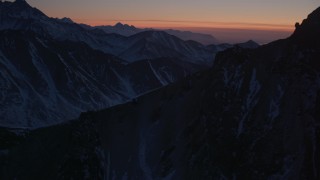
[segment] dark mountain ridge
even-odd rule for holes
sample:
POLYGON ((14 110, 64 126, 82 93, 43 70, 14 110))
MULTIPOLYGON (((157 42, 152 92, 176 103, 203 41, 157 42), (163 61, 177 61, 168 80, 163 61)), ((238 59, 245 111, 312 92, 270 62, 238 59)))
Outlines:
POLYGON ((318 8, 298 27, 291 37, 268 44, 255 49, 244 49, 238 46, 219 53, 212 68, 192 75, 176 83, 147 94, 125 104, 100 111, 83 113, 78 120, 61 125, 32 131, 21 140, 20 136, 12 137, 7 130, 2 130, 4 135, 12 138, 12 142, 2 145, 4 152, 2 158, 4 164, 0 169, 3 178, 19 178, 26 177, 52 179, 59 178, 124 179, 288 179, 319 179, 320 175, 320 113, 320 69, 319 58, 320 54, 319 33, 320 12, 318 8), (40 166, 47 163, 51 166, 40 166), (36 168, 39 172, 31 171, 36 168))

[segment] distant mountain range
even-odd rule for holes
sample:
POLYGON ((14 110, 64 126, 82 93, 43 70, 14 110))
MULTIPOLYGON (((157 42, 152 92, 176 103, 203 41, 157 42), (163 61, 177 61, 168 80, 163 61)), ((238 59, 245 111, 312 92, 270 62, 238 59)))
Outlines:
POLYGON ((175 83, 151 92, 124 104, 100 111, 83 113, 77 120, 64 124, 28 132, 18 129, 0 129, 1 138, 7 141, 1 141, 1 152, 0 179, 84 179, 164 179, 281 179, 288 180, 309 179, 315 180, 320 178, 320 61, 320 7, 306 18, 301 25, 297 23, 295 32, 289 38, 273 42, 255 49, 245 49, 237 46, 218 53, 213 67, 191 75, 175 83))
POLYGON ((146 31, 154 30, 159 31, 163 31, 171 35, 173 35, 181 39, 186 41, 190 40, 199 42, 205 45, 216 44, 220 43, 219 42, 216 38, 211 35, 207 34, 196 33, 188 31, 182 31, 170 29, 162 30, 158 30, 150 28, 145 28, 143 29, 137 28, 131 25, 123 24, 119 22, 113 26, 100 26, 90 27, 93 28, 98 28, 103 30, 107 33, 116 33, 125 36, 131 36, 138 33, 146 31))
POLYGON ((24 1, 18 1, 14 2, 1 2, 1 19, 0 30, 5 30, 9 29, 14 30, 27 30, 35 32, 39 35, 49 37, 59 41, 68 40, 78 42, 84 42, 94 49, 100 50, 106 53, 121 57, 125 57, 128 62, 136 61, 147 58, 174 57, 180 56, 179 57, 197 64, 212 64, 216 53, 209 50, 203 45, 199 43, 188 41, 184 41, 163 31, 146 31, 127 37, 113 33, 107 33, 98 28, 89 28, 86 26, 73 23, 69 18, 58 19, 54 18, 50 18, 37 9, 32 7, 24 1), (132 50, 133 46, 136 50, 134 53, 132 50))
POLYGON ((84 25, 77 24, 68 18, 58 19, 49 17, 37 9, 32 7, 24 0, 12 2, 0 2, 0 87, 1 91, 0 102, 0 126, 13 127, 25 127, 32 128, 50 125, 65 121, 77 117, 81 112, 105 108, 128 101, 137 96, 181 79, 190 74, 213 65, 216 53, 232 46, 220 45, 214 45, 206 46, 194 41, 185 41, 163 31, 144 31, 127 37, 114 33, 110 34, 98 28, 89 28, 84 25))

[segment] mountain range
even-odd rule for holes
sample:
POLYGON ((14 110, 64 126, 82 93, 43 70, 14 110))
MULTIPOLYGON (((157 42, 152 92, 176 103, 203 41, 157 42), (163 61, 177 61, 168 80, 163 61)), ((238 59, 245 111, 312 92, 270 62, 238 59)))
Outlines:
MULTIPOLYGON (((216 38, 211 35, 207 34, 196 33, 188 31, 182 31, 171 29, 166 29, 164 30, 157 30, 159 31, 163 31, 171 35, 173 35, 181 39, 186 41, 190 40, 199 42, 205 45, 216 44, 220 43, 219 42, 216 38)), ((104 30, 107 33, 116 33, 125 36, 131 36, 138 33, 146 31, 150 31, 155 30, 151 28, 147 28, 141 29, 131 25, 123 24, 119 22, 113 26, 97 26, 93 27, 87 26, 89 28, 96 28, 104 30)))
POLYGON ((213 67, 193 74, 167 86, 148 93, 129 102, 103 110, 83 113, 79 118, 64 124, 30 131, 5 128, 0 129, 1 144, 0 169, 1 179, 165 179, 291 179, 320 179, 320 173, 320 67, 320 7, 313 12, 300 24, 296 23, 296 29, 291 37, 252 49, 235 46, 217 54, 213 67))
POLYGON ((37 9, 32 7, 24 1, 6 2, 0 2, 0 66, 1 70, 0 79, 1 94, 0 113, 1 118, 0 125, 8 127, 37 127, 50 125, 74 118, 84 111, 101 109, 127 101, 134 97, 182 78, 189 74, 204 68, 213 62, 216 50, 210 51, 204 46, 194 42, 186 42, 163 32, 152 31, 139 34, 132 37, 126 37, 116 34, 108 34, 98 30, 88 30, 66 18, 62 19, 50 18, 37 9))
POLYGON ((20 127, 35 128, 63 122, 69 119, 76 118, 82 112, 101 109, 125 102, 139 95, 176 81, 192 73, 211 66, 214 62, 216 53, 232 46, 223 44, 206 46, 194 41, 185 41, 163 31, 146 31, 127 37, 113 33, 107 33, 100 29, 88 27, 74 22, 68 18, 57 19, 48 17, 38 9, 31 7, 25 0, 20 0, 13 2, 0 2, 0 66, 1 70, 0 79, 1 96, 0 101, 0 113, 1 119, 0 126, 9 127, 20 127))
POLYGON ((58 18, 50 18, 37 9, 32 7, 25 1, 20 1, 10 2, 6 1, 1 3, 1 19, 0 30, 27 30, 35 32, 39 35, 52 38, 59 41, 68 40, 78 42, 84 42, 92 48, 120 57, 127 57, 125 60, 129 62, 136 61, 147 58, 159 58, 165 56, 171 56, 169 57, 180 55, 178 56, 196 64, 212 64, 216 53, 207 48, 208 47, 194 41, 184 41, 163 31, 157 31, 153 30, 140 32, 128 37, 120 35, 121 31, 117 33, 107 33, 103 30, 98 28, 88 28, 89 26, 81 24, 77 24, 68 18, 56 19, 58 18), (135 52, 131 51, 133 47, 137 48, 135 52), (172 51, 166 54, 165 49, 172 51), (143 53, 147 50, 147 54, 143 53), (135 57, 131 57, 132 54, 135 57))

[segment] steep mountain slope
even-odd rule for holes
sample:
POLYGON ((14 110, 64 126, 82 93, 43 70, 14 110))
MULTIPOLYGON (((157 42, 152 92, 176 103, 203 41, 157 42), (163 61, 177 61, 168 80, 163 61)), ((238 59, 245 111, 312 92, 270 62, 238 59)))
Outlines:
POLYGON ((1 91, 0 106, 0 125, 14 127, 36 127, 53 124, 69 119, 77 117, 83 111, 100 109, 124 102, 138 95, 170 83, 182 78, 189 74, 202 68, 173 58, 145 60, 130 64, 125 64, 124 61, 114 56, 92 49, 84 43, 77 43, 69 41, 56 41, 50 38, 42 37, 32 32, 18 31, 9 30, 11 31, 0 31, 0 87, 1 91))
POLYGON ((146 32, 136 37, 126 37, 116 34, 107 34, 101 30, 87 28, 82 25, 78 25, 68 18, 57 19, 48 17, 37 9, 31 7, 25 0, 19 0, 14 2, 0 1, 0 86, 1 90, 0 101, 0 125, 8 127, 24 127, 33 128, 55 124, 70 119, 78 117, 80 112, 105 108, 127 101, 137 96, 159 87, 166 85, 184 77, 189 74, 207 67, 213 62, 215 53, 219 50, 207 51, 205 46, 200 46, 196 43, 186 42, 165 33, 160 32, 161 36, 151 36, 156 32, 146 32), (183 54, 187 51, 191 51, 194 53, 183 54), (197 54, 202 54, 200 58, 196 58, 197 54))
POLYGON ((123 44, 129 45, 127 49, 119 54, 120 57, 129 61, 135 61, 139 59, 153 58, 166 57, 178 57, 186 61, 191 62, 195 64, 201 64, 205 65, 212 64, 215 56, 215 51, 211 51, 201 44, 193 41, 184 41, 176 37, 161 31, 146 31, 129 37, 123 44))
POLYGON ((127 179, 291 179, 320 179, 320 173, 320 95, 320 34, 320 7, 298 26, 292 37, 262 46, 257 49, 243 49, 238 47, 219 53, 212 69, 193 75, 177 83, 147 94, 128 103, 97 112, 83 113, 79 119, 64 125, 41 129, 25 134, 13 135, 17 130, 1 129, 1 135, 12 140, 1 145, 2 153, 1 159, 3 163, 0 169, 3 179, 30 177, 35 178, 56 178, 127 179), (48 163, 48 167, 41 166, 48 163), (37 169, 40 173, 32 170, 37 169))
POLYGON ((101 49, 110 49, 113 47, 104 40, 97 41, 96 37, 85 29, 78 25, 74 23, 67 22, 54 18, 50 18, 37 9, 30 6, 26 1, 22 0, 22 1, 19 0, 14 2, 4 1, 6 2, 0 2, 1 13, 0 20, 0 30, 26 30, 35 32, 44 36, 50 36, 55 39, 64 40, 81 41, 85 42, 91 46, 97 48, 102 45, 101 49))
POLYGON ((14 2, 5 1, 0 3, 0 30, 25 30, 32 31, 40 35, 45 36, 49 36, 57 40, 68 40, 78 42, 84 42, 93 48, 101 50, 108 53, 112 52, 116 48, 109 43, 108 35, 104 33, 104 38, 99 37, 85 28, 75 23, 68 21, 67 22, 56 18, 51 18, 47 16, 39 10, 30 6, 26 1, 22 0, 22 1, 19 0, 14 2))

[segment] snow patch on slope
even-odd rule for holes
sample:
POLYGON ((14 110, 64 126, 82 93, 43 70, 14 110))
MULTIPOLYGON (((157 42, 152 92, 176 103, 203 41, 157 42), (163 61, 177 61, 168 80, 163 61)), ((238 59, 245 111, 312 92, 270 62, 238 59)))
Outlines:
POLYGON ((245 105, 246 105, 243 110, 244 110, 245 113, 243 115, 238 125, 237 136, 238 137, 243 133, 244 129, 244 122, 247 118, 253 107, 257 104, 258 100, 259 99, 255 99, 257 95, 261 88, 261 86, 258 80, 257 79, 257 72, 255 68, 254 67, 252 74, 249 86, 249 93, 247 96, 245 105))
POLYGON ((163 79, 161 75, 156 72, 156 70, 155 70, 149 60, 148 63, 153 73, 162 85, 166 85, 169 83, 164 79, 163 79))

